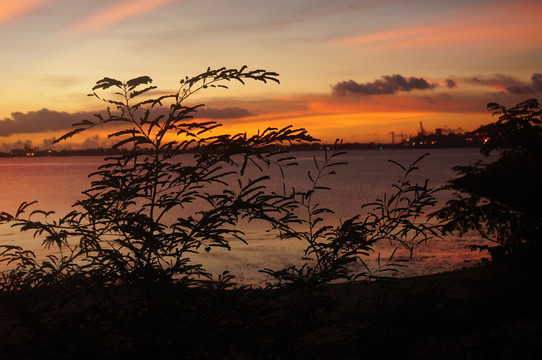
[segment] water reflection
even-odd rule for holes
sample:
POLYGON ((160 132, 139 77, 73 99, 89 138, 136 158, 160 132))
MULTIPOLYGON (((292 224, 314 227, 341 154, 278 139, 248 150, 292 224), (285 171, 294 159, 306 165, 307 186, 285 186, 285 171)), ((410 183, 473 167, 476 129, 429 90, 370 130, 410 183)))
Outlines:
MULTIPOLYGON (((97 169, 104 162, 101 157, 36 158, 0 158, 0 211, 14 212, 22 201, 39 201, 37 208, 57 211, 60 215, 69 212, 73 203, 81 197, 81 192, 90 186, 89 174, 97 169)), ((426 150, 410 149, 406 150, 365 150, 351 151, 343 158, 349 164, 337 169, 338 175, 324 178, 322 185, 331 187, 333 191, 320 193, 316 199, 321 204, 334 210, 335 214, 327 218, 332 225, 338 225, 341 220, 359 214, 361 205, 381 197, 383 193, 392 191, 392 186, 402 175, 402 169, 387 160, 392 159, 407 166, 423 154, 426 150)), ((265 275, 256 272, 264 267, 277 269, 298 263, 305 245, 301 241, 291 240, 279 241, 276 233, 268 232, 259 223, 242 227, 247 235, 248 246, 239 241, 232 241, 232 251, 218 249, 195 256, 192 260, 204 263, 207 269, 215 274, 228 270, 237 275, 241 281, 249 283, 265 281, 265 275)), ((481 254, 468 251, 463 246, 479 240, 472 235, 457 241, 454 237, 428 244, 421 244, 415 253, 415 257, 396 275, 407 276, 451 270, 480 261, 481 254)), ((420 164, 420 171, 414 174, 416 180, 422 182, 428 177, 433 187, 442 185, 454 175, 452 166, 469 164, 482 158, 476 149, 435 149, 420 164)), ((308 185, 306 173, 313 168, 313 157, 322 155, 314 152, 300 152, 295 154, 300 166, 289 169, 285 179, 288 188, 302 189, 308 185)), ((33 238, 32 234, 20 234, 5 226, 0 228, 0 243, 17 244, 36 251, 41 257, 46 253, 40 248, 41 240, 33 238)), ((376 250, 381 253, 382 260, 388 258, 395 248, 382 243, 376 250)), ((443 202, 450 198, 451 194, 443 192, 438 194, 439 200, 443 202)), ((277 191, 282 191, 282 183, 269 184, 277 191)), ((408 253, 399 251, 396 255, 408 261, 408 253)), ((280 178, 280 173, 274 168, 271 175, 280 178)), ((376 263, 376 255, 368 261, 373 267, 376 263)), ((171 213, 172 218, 182 214, 171 213)))

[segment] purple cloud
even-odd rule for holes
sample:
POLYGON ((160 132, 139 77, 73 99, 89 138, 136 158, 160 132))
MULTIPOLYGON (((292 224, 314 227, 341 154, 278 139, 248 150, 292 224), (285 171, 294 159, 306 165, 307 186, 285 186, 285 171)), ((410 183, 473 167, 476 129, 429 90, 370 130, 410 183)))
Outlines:
POLYGON ((333 94, 341 96, 350 95, 365 95, 394 94, 400 91, 409 92, 413 90, 419 90, 432 89, 438 86, 436 83, 430 84, 425 79, 413 77, 406 78, 398 74, 386 75, 379 79, 372 82, 364 83, 358 83, 352 80, 344 81, 338 83, 332 86, 333 94))
POLYGON ((534 89, 539 92, 542 92, 542 74, 538 73, 535 73, 531 78, 532 84, 534 89))
MULTIPOLYGON (((11 117, 0 120, 0 137, 9 136, 13 134, 36 133, 47 131, 68 131, 72 129, 72 124, 79 123, 84 119, 96 121, 95 113, 91 112, 81 112, 73 113, 53 111, 45 108, 37 111, 30 111, 26 113, 18 112, 11 113, 11 117)), ((217 119, 226 119, 241 118, 253 115, 249 110, 237 107, 228 107, 224 108, 200 108, 193 115, 198 118, 217 119)))
POLYGON ((452 79, 447 79, 445 80, 446 84, 446 87, 451 89, 457 87, 457 86, 456 82, 452 79))
POLYGON ((465 79, 466 82, 496 87, 503 87, 508 93, 516 95, 522 95, 533 94, 537 92, 542 92, 542 74, 534 73, 531 78, 530 82, 523 81, 504 74, 498 74, 492 77, 474 77, 465 79))
POLYGON ((67 130, 72 128, 72 124, 79 122, 83 119, 89 119, 94 118, 94 113, 74 113, 60 112, 49 110, 44 108, 44 109, 37 111, 31 111, 26 113, 18 112, 12 113, 11 117, 0 121, 0 136, 8 136, 17 133, 36 133, 46 131, 67 130))

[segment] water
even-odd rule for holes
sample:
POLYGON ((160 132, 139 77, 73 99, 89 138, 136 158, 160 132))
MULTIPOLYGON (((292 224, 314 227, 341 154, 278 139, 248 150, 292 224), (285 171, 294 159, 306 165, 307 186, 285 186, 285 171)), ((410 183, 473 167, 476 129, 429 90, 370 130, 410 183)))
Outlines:
MULTIPOLYGON (((0 158, 0 211, 15 212, 21 202, 38 200, 39 208, 45 210, 54 210, 59 214, 67 213, 75 201, 81 197, 80 192, 90 186, 89 174, 104 162, 101 157, 52 157, 48 158, 0 158)), ((327 219, 332 225, 360 213, 361 205, 381 197, 386 192, 391 193, 393 184, 404 174, 401 168, 387 160, 392 160, 407 166, 428 151, 419 149, 399 150, 354 150, 338 159, 349 164, 336 169, 337 175, 323 178, 321 185, 332 187, 332 191, 323 191, 316 199, 324 206, 334 210, 335 214, 327 219)), ((248 246, 238 241, 232 243, 232 251, 219 249, 193 257, 194 261, 201 262, 215 275, 227 270, 236 275, 242 283, 260 283, 266 279, 258 270, 264 268, 280 269, 285 265, 299 264, 304 244, 297 240, 279 241, 275 234, 267 232, 258 224, 243 228, 247 235, 248 246)), ((396 276, 409 276, 441 272, 474 265, 480 261, 481 254, 467 251, 464 245, 481 242, 473 234, 462 239, 448 238, 419 245, 411 260, 407 251, 399 251, 396 257, 407 260, 406 267, 400 269, 396 276)), ((421 182, 428 178, 433 187, 444 185, 446 181, 454 176, 453 166, 470 164, 482 158, 477 149, 433 149, 418 165, 420 169, 413 174, 415 179, 421 182)), ((308 185, 307 172, 314 171, 314 157, 322 161, 323 152, 294 152, 300 164, 285 175, 288 186, 302 189, 308 185)), ((0 243, 19 244, 39 253, 41 240, 35 239, 29 234, 21 234, 5 226, 0 228, 0 243)), ((375 250, 385 259, 395 249, 383 243, 375 250)), ((437 197, 442 204, 453 196, 447 192, 440 192, 437 197)), ((375 265, 376 255, 367 261, 371 266, 375 265)), ((279 175, 276 170, 271 175, 279 175)), ((277 189, 283 187, 277 183, 277 189)))

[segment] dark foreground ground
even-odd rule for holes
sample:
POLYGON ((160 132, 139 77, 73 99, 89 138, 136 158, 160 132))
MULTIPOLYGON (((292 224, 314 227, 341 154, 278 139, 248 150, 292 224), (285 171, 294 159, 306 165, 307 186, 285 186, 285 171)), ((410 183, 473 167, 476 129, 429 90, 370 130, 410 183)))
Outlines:
POLYGON ((542 351, 542 303, 540 293, 541 283, 539 266, 515 261, 500 265, 491 264, 447 273, 413 278, 348 284, 336 284, 324 289, 301 288, 274 291, 197 289, 162 292, 157 298, 137 297, 137 302, 126 292, 114 292, 112 303, 105 300, 112 292, 100 292, 100 296, 66 297, 50 301, 59 294, 70 292, 65 289, 55 289, 45 295, 28 291, 16 295, 0 294, 0 359, 39 358, 72 358, 231 359, 538 359, 542 351), (155 306, 147 307, 150 300, 155 306))
POLYGON ((538 359, 542 353, 542 308, 540 271, 531 267, 513 263, 501 265, 487 265, 448 273, 396 280, 388 284, 376 282, 356 285, 348 288, 343 285, 331 288, 332 295, 341 298, 346 310, 360 320, 353 325, 352 333, 357 340, 351 345, 348 356, 352 358, 387 359, 397 358, 406 359, 538 359))

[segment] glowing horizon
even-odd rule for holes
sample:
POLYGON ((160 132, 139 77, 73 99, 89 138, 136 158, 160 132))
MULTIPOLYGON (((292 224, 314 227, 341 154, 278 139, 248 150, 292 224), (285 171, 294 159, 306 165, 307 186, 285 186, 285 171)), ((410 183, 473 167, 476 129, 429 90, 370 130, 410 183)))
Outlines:
MULTIPOLYGON (((441 0, 437 6, 428 7, 420 0, 406 3, 396 0, 369 2, 346 0, 317 4, 304 0, 284 1, 245 6, 233 1, 141 0, 20 0, 0 4, 0 45, 5 50, 2 66, 3 85, 0 98, 0 151, 27 142, 43 147, 70 129, 70 125, 106 108, 105 104, 86 96, 96 81, 106 76, 125 80, 142 75, 151 76, 161 92, 176 88, 181 77, 196 75, 207 68, 248 66, 278 72, 281 84, 248 84, 206 92, 191 99, 192 103, 205 103, 210 110, 201 114, 202 118, 223 122, 225 130, 255 132, 259 129, 289 125, 308 129, 311 134, 329 143, 340 137, 349 142, 370 142, 390 138, 389 132, 416 134, 420 120, 429 131, 445 127, 472 130, 493 120, 486 110, 486 103, 495 102, 508 106, 542 95, 542 46, 538 40, 542 30, 542 4, 533 0, 523 0, 512 3, 502 0, 460 0, 452 4, 441 0)), ((81 146, 105 142, 105 132, 74 139, 81 146)))

